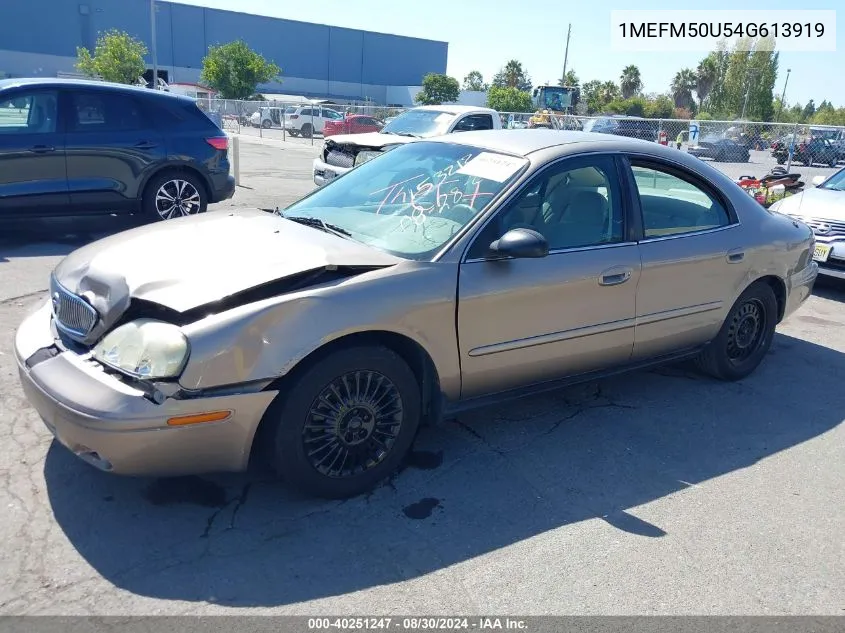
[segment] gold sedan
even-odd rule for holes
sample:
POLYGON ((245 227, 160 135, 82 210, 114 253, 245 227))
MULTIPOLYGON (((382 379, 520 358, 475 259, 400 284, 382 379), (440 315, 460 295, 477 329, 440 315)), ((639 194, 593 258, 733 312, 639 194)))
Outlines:
POLYGON ((776 325, 806 301, 817 276, 813 234, 803 222, 765 210, 721 172, 686 154, 654 143, 603 134, 533 130, 471 132, 405 144, 376 157, 276 214, 258 210, 214 212, 131 230, 85 246, 62 261, 52 275, 50 300, 20 326, 15 344, 21 380, 28 397, 60 442, 97 469, 131 475, 162 475, 245 470, 254 459, 267 459, 290 484, 327 497, 346 497, 367 491, 392 473, 409 450, 419 427, 460 410, 607 374, 685 358, 696 358, 702 370, 724 380, 739 380, 753 372, 768 352, 776 325))

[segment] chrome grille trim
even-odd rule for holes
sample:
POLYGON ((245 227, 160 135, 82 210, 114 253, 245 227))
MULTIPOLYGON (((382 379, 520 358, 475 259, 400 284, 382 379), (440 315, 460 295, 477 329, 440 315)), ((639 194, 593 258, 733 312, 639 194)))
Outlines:
POLYGON ((813 218, 803 220, 813 231, 817 236, 825 238, 841 237, 845 237, 845 222, 833 221, 813 218), (827 227, 827 230, 819 231, 826 227, 827 227))
POLYGON ((72 293, 62 286, 53 278, 51 282, 51 298, 52 312, 57 328, 75 340, 80 340, 89 334, 97 323, 98 315, 95 309, 83 299, 72 293))

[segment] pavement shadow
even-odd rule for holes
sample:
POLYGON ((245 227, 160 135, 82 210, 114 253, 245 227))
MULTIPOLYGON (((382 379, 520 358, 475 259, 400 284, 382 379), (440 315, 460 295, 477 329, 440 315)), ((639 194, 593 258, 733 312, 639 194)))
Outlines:
POLYGON ((422 433, 404 470, 373 494, 344 502, 329 502, 306 498, 258 475, 152 480, 122 478, 98 473, 53 443, 44 465, 48 494, 57 523, 82 557, 113 585, 135 594, 169 600, 208 601, 232 607, 278 606, 339 595, 419 577, 583 520, 601 520, 634 538, 660 539, 670 528, 638 519, 633 508, 755 463, 821 435, 842 422, 845 403, 840 377, 845 374, 845 354, 779 333, 770 356, 752 377, 740 383, 713 382, 680 365, 624 376, 471 414, 422 433))
POLYGON ((845 303, 845 280, 841 280, 834 278, 819 276, 813 290, 814 295, 830 300, 845 303))
POLYGON ((133 216, 122 216, 118 217, 99 217, 95 219, 66 219, 46 220, 20 225, 0 225, 0 264, 19 258, 66 255, 80 247, 93 241, 140 225, 144 221, 133 216))

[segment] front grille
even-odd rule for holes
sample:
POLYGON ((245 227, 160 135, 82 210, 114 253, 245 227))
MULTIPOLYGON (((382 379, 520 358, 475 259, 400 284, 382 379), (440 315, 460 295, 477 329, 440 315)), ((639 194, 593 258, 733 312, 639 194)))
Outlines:
POLYGON ((817 236, 826 238, 839 237, 845 236, 845 222, 840 222, 815 219, 805 219, 804 221, 814 232, 817 236))
POLYGON ((74 339, 81 339, 88 335, 96 324, 98 316, 96 310, 83 299, 69 292, 54 280, 52 280, 51 289, 52 312, 58 329, 74 339))
POLYGON ((819 265, 822 269, 823 268, 831 269, 845 272, 845 260, 838 259, 831 257, 825 262, 820 262, 819 265))
POLYGON ((352 169, 354 166, 355 157, 347 153, 336 150, 332 150, 327 153, 326 162, 329 165, 352 169))

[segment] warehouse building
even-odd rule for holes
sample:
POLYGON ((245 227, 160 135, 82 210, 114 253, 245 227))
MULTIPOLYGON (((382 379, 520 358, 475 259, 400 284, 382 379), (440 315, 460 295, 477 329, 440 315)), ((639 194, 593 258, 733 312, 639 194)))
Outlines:
MULTIPOLYGON (((409 105, 425 74, 446 72, 448 45, 442 42, 267 17, 155 0, 156 48, 159 76, 167 82, 188 84, 198 82, 203 60, 209 46, 242 39, 251 47, 282 68, 282 84, 261 85, 258 92, 297 94, 315 98, 362 100, 409 105)), ((75 72, 76 48, 82 45, 93 50, 98 34, 112 28, 123 30, 144 41, 151 50, 151 0, 10 0, 4 3, 3 18, 0 22, 0 77, 55 76, 75 72)), ((152 69, 152 58, 148 56, 148 67, 152 69)))

